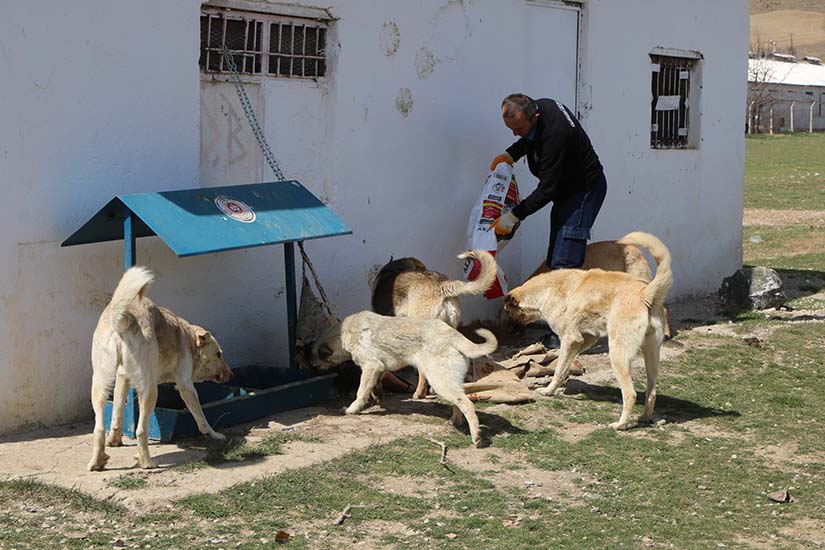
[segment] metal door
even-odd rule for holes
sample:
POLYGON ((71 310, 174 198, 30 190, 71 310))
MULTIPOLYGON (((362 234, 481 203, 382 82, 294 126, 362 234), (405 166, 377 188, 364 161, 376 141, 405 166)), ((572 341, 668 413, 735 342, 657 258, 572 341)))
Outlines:
MULTIPOLYGON (((206 187, 211 186, 248 183, 256 183, 262 181, 262 153, 250 129, 232 83, 218 80, 202 80, 200 105, 201 113, 200 184, 206 187)), ((259 119, 263 120, 260 97, 260 84, 245 83, 245 89, 253 109, 259 119)))
MULTIPOLYGON (((560 101, 577 113, 577 86, 579 9, 555 3, 532 0, 525 3, 525 31, 523 35, 526 66, 523 92, 534 98, 551 98, 560 101)), ((533 215, 523 224, 515 241, 520 243, 522 255, 522 278, 528 276, 546 257, 549 235, 549 206, 533 215)), ((525 163, 520 161, 517 165, 516 176, 519 182, 520 195, 523 199, 536 188, 537 180, 529 171, 525 163)))

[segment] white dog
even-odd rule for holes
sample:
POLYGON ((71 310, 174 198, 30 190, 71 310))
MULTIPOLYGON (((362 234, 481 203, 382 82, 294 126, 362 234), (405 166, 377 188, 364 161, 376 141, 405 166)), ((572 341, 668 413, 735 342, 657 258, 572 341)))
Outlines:
POLYGON ((330 367, 352 359, 361 368, 362 372, 356 399, 346 410, 346 414, 357 414, 367 405, 371 391, 382 373, 397 370, 412 364, 426 377, 435 393, 454 405, 452 419, 453 424, 460 424, 462 414, 467 421, 474 445, 480 444, 480 429, 474 406, 465 393, 463 384, 469 365, 469 359, 482 357, 495 351, 497 344, 495 336, 484 328, 475 331, 486 341, 481 344, 475 344, 441 320, 381 316, 372 312, 364 311, 347 317, 341 323, 329 329, 313 344, 311 364, 322 367, 330 367))
POLYGON ((131 267, 122 277, 110 302, 102 313, 93 336, 92 351, 93 374, 91 396, 95 417, 92 459, 88 465, 89 470, 102 470, 110 457, 104 453, 104 408, 112 385, 115 381, 111 426, 108 441, 109 446, 121 446, 123 413, 130 382, 136 389, 140 410, 136 434, 138 445, 138 463, 141 468, 153 468, 158 466, 148 453, 148 422, 157 401, 157 384, 165 382, 173 382, 195 420, 201 433, 207 434, 214 439, 226 439, 223 435, 214 431, 205 419, 194 384, 195 381, 209 380, 221 383, 230 379, 231 371, 222 357, 222 350, 212 335, 201 327, 190 324, 167 309, 156 306, 144 293, 155 277, 147 268, 131 267))

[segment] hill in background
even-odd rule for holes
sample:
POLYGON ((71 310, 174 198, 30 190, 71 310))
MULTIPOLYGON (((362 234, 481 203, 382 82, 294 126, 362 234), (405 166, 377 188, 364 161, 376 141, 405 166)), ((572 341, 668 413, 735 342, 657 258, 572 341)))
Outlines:
POLYGON ((766 50, 772 48, 771 41, 776 42, 776 51, 783 53, 792 53, 791 48, 798 57, 810 55, 825 59, 825 0, 751 0, 750 30, 751 34, 751 46, 753 50, 758 39, 766 50))

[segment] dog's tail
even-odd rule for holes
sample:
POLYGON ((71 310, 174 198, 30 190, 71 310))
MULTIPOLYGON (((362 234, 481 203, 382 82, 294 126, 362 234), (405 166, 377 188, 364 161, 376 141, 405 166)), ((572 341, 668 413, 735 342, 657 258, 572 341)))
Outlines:
POLYGON ((476 334, 484 339, 484 343, 477 344, 462 336, 458 341, 457 349, 465 356, 469 358, 478 358, 492 353, 497 349, 498 343, 494 334, 490 330, 480 328, 475 331, 476 334))
POLYGON ((496 261, 489 252, 481 250, 471 250, 457 255, 458 259, 475 259, 479 261, 480 265, 480 270, 478 275, 475 280, 471 281, 453 280, 444 281, 440 286, 443 297, 453 297, 465 294, 476 295, 485 293, 492 285, 496 279, 497 267, 496 261))
POLYGON ((643 299, 649 307, 654 304, 662 305, 667 294, 673 283, 673 277, 671 269, 671 254, 663 242, 651 234, 643 232, 632 232, 616 242, 620 244, 629 244, 639 246, 648 250, 657 264, 656 275, 645 288, 643 294, 643 299))
POLYGON ((128 326, 128 309, 136 300, 144 295, 146 289, 154 280, 154 274, 148 268, 141 266, 135 266, 126 271, 122 277, 115 290, 109 305, 109 312, 112 325, 120 332, 125 331, 128 326))

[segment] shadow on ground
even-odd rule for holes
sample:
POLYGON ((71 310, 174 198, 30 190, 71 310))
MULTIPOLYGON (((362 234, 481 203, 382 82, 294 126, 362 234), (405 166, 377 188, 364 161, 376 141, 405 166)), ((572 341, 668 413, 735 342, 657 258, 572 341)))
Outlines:
MULTIPOLYGON (((742 415, 736 410, 727 410, 704 406, 690 401, 659 394, 656 399, 655 412, 656 417, 665 420, 669 423, 676 424, 709 417, 738 417, 742 415)), ((564 395, 586 395, 588 399, 596 401, 610 401, 618 404, 622 403, 621 389, 615 387, 596 385, 579 380, 572 379, 567 382, 564 395)), ((645 392, 637 392, 636 404, 643 405, 646 397, 645 392)))

